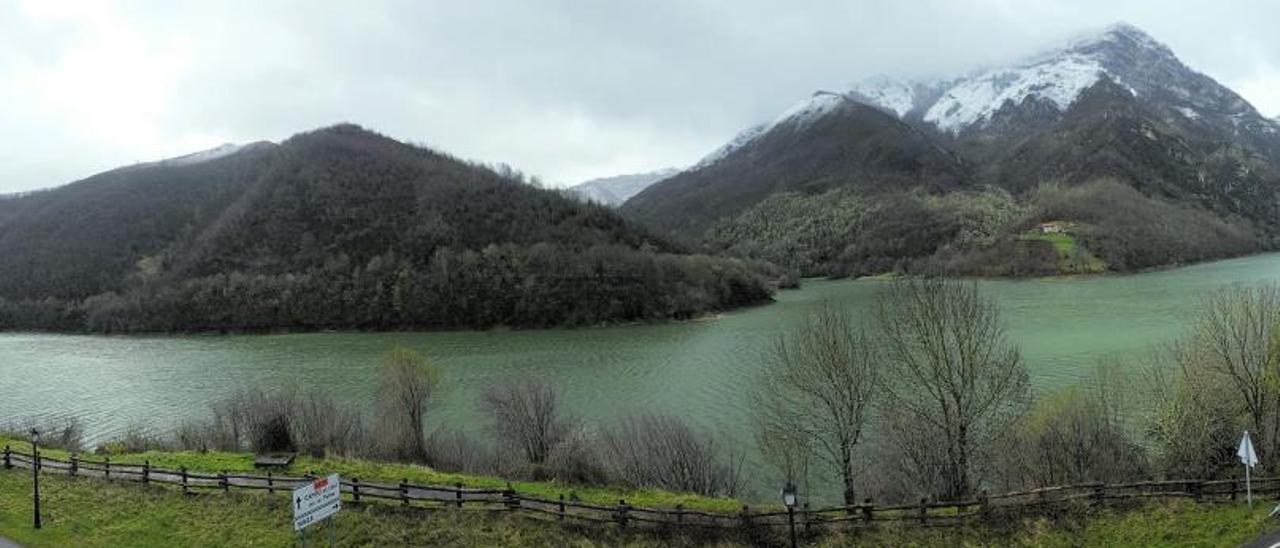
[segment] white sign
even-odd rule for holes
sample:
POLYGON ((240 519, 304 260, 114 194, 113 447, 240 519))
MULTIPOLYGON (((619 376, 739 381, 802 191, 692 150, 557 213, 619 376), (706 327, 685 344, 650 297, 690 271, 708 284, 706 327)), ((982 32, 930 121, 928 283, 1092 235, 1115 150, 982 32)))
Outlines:
POLYGON ((341 486, 339 474, 332 474, 325 478, 320 478, 293 491, 294 511, 294 522, 295 530, 300 530, 316 522, 326 518, 338 512, 341 506, 341 486))
POLYGON ((1259 462, 1256 454, 1247 429, 1244 433, 1237 452, 1237 455, 1245 466, 1246 478, 1246 500, 1251 508, 1252 502, 1250 469, 1259 462))
POLYGON ((1256 454, 1248 431, 1245 431, 1238 449, 1237 454, 1241 462, 1248 467, 1256 466, 1259 462, 1256 454))

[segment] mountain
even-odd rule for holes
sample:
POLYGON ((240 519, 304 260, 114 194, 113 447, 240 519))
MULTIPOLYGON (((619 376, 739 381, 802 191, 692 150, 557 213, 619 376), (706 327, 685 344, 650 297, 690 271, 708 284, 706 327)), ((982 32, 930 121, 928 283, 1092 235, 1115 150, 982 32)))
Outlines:
POLYGON ((582 200, 593 202, 612 207, 617 207, 636 194, 655 183, 678 173, 680 169, 668 168, 651 172, 616 176, 589 180, 569 188, 568 192, 582 200))
POLYGON ((222 147, 182 157, 116 169, 58 188, 0 200, 0 328, 111 331, 204 331, 433 328, 574 325, 689 316, 769 299, 762 267, 738 261, 690 255, 679 246, 627 222, 603 206, 580 203, 434 151, 404 144, 352 125, 340 125, 294 136, 284 142, 222 147))
POLYGON ((1233 91, 1183 64, 1168 47, 1131 25, 1119 24, 1004 67, 983 69, 955 78, 913 81, 881 77, 861 82, 842 92, 820 92, 769 124, 751 127, 691 169, 642 191, 620 209, 626 215, 660 231, 672 231, 734 253, 778 261, 809 274, 857 274, 925 267, 991 275, 1134 269, 1256 251, 1274 246, 1280 231, 1280 128, 1233 91), (1054 238, 1072 241, 1054 247, 1034 229, 1051 221, 1070 228, 1054 238), (899 220, 909 214, 912 221, 887 232, 876 219, 899 220), (827 219, 825 228, 812 227, 814 218, 827 219))
POLYGON ((839 94, 819 91, 766 126, 753 128, 693 168, 649 187, 624 204, 624 213, 661 230, 697 234, 705 230, 716 219, 740 212, 774 194, 790 191, 816 192, 843 185, 908 188, 921 187, 939 190, 959 187, 969 170, 958 157, 932 142, 927 134, 883 112, 839 94))

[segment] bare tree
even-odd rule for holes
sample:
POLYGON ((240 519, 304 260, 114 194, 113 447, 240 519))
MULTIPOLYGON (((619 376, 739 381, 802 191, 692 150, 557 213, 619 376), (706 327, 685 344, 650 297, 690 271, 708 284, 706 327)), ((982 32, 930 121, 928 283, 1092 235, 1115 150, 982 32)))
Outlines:
POLYGON ((314 457, 322 457, 328 454, 340 455, 349 457, 356 456, 365 449, 367 442, 363 419, 358 411, 340 404, 329 395, 313 390, 300 394, 294 403, 293 437, 300 450, 314 457))
POLYGON ((1278 365, 1272 358, 1274 335, 1280 322, 1280 288, 1273 284, 1252 286, 1239 285, 1226 288, 1209 295, 1201 304, 1194 318, 1194 332, 1181 357, 1185 368, 1191 368, 1219 376, 1239 395, 1241 405, 1247 411, 1251 428, 1258 436, 1260 457, 1264 462, 1275 450, 1280 431, 1280 400, 1278 365))
POLYGON ((526 463, 537 466, 544 464, 554 448, 567 434, 571 428, 570 422, 560 416, 557 407, 557 394, 551 385, 540 379, 532 378, 518 378, 494 385, 485 391, 480 402, 480 411, 490 419, 489 427, 500 442, 510 446, 518 452, 526 463))
POLYGON ((1032 410, 1017 422, 1011 434, 1001 441, 996 456, 1000 478, 1007 489, 1033 488, 1098 481, 1105 482, 1131 481, 1146 474, 1146 453, 1125 427, 1121 415, 1121 391, 1131 384, 1116 363, 1103 363, 1079 385, 1068 386, 1038 400, 1032 410))
POLYGON ((848 315, 825 305, 792 332, 777 341, 768 366, 762 371, 756 396, 757 424, 757 440, 763 453, 793 482, 807 477, 808 452, 812 452, 837 470, 843 485, 845 504, 856 504, 854 485, 855 478, 854 449, 861 439, 876 380, 876 352, 865 331, 854 326, 848 315))
POLYGON ((903 451, 916 463, 921 477, 937 469, 937 495, 950 499, 965 497, 972 492, 977 456, 985 454, 993 441, 1005 432, 1024 406, 1027 394, 1027 374, 1017 348, 1007 342, 995 303, 983 297, 973 283, 940 279, 911 279, 894 282, 881 293, 877 308, 887 367, 884 377, 885 405, 895 419, 888 424, 896 439, 917 441, 903 451))
POLYGON ((1244 408, 1237 400, 1235 388, 1221 375, 1205 374, 1186 340, 1172 343, 1167 350, 1156 354, 1157 358, 1147 365, 1144 377, 1150 382, 1151 395, 1147 399, 1156 404, 1146 420, 1146 430, 1153 442, 1154 463, 1166 478, 1227 478, 1237 471, 1238 462, 1235 451, 1241 428, 1246 421, 1242 415, 1244 408), (1168 362, 1178 364, 1174 371, 1168 371, 1168 362))
POLYGON ((379 392, 377 401, 378 415, 375 425, 376 442, 381 453, 396 459, 421 461, 425 459, 425 416, 436 395, 440 378, 439 370, 424 359, 419 353, 405 347, 396 347, 384 358, 380 370, 379 392))
POLYGON ((603 446, 612 479, 637 487, 656 487, 676 491, 690 492, 712 496, 733 496, 740 488, 740 468, 731 455, 722 456, 720 449, 712 435, 688 424, 676 417, 663 415, 640 415, 623 419, 603 433, 603 446))

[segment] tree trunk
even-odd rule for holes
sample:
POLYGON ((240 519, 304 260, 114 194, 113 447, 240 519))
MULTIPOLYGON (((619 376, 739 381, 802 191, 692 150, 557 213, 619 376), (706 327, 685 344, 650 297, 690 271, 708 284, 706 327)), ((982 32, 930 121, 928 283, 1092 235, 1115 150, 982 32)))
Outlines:
POLYGON ((844 503, 847 507, 857 504, 853 485, 854 477, 852 466, 852 455, 849 449, 846 447, 841 456, 842 460, 842 467, 841 471, 844 489, 843 494, 844 503))

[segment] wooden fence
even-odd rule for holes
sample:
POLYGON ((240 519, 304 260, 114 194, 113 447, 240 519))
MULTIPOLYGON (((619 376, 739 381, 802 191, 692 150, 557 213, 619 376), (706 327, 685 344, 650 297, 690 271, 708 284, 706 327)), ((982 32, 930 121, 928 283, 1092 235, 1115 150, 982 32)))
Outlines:
MULTIPOLYGON (((1112 484, 1096 483, 1050 487, 988 496, 985 492, 973 499, 958 501, 933 501, 923 498, 918 503, 880 506, 868 500, 859 505, 810 508, 807 504, 793 511, 797 529, 807 533, 826 527, 863 528, 890 521, 919 526, 951 526, 998 514, 1048 513, 1069 504, 1100 505, 1113 501, 1159 498, 1185 498, 1200 502, 1229 502, 1245 497, 1245 486, 1243 480, 1167 480, 1112 484)), ((406 479, 398 483, 370 482, 353 477, 342 479, 341 490, 350 502, 379 501, 407 506, 472 508, 522 513, 549 520, 612 524, 622 527, 639 527, 715 529, 786 528, 789 522, 788 510, 755 510, 745 505, 737 512, 712 512, 682 508, 652 508, 631 506, 623 499, 615 505, 594 504, 564 498, 550 499, 522 493, 511 488, 499 489, 466 488, 461 484, 450 486, 410 484, 406 479)), ((183 468, 176 470, 151 467, 148 461, 141 464, 112 463, 109 459, 87 460, 72 456, 69 461, 41 456, 38 465, 41 473, 53 473, 178 486, 184 494, 203 491, 258 490, 286 493, 313 480, 315 476, 300 476, 194 472, 183 468)), ((30 455, 4 447, 3 468, 32 469, 34 458, 30 455)), ((1253 492, 1256 497, 1280 493, 1280 477, 1253 478, 1253 492)))

